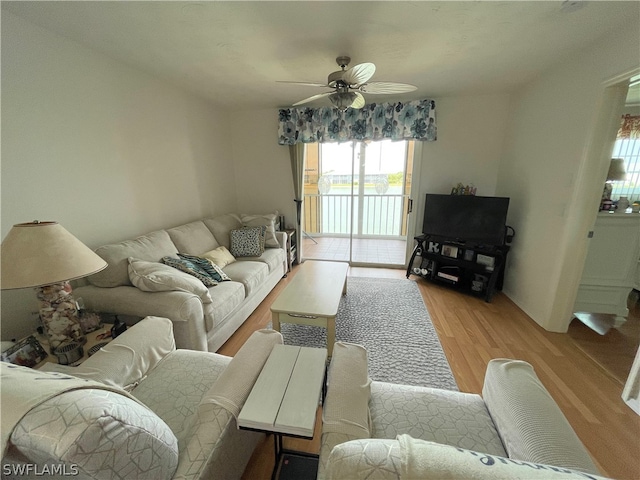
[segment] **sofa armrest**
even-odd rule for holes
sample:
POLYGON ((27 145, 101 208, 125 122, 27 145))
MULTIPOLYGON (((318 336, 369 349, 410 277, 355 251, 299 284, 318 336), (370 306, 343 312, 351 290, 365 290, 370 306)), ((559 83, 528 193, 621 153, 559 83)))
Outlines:
POLYGON ((221 406, 237 417, 241 410, 275 345, 283 343, 283 338, 280 332, 268 329, 263 329, 254 332, 237 352, 227 367, 218 378, 209 391, 207 396, 211 402, 221 406))
POLYGON ((368 437, 370 433, 369 402, 371 381, 368 376, 368 359, 366 349, 360 345, 343 342, 335 342, 327 383, 327 394, 323 409, 323 432, 329 432, 344 433, 362 438, 368 437))
MULTIPOLYGON (((157 317, 146 317, 103 347, 77 367, 69 367, 65 372, 76 377, 97 381, 106 385, 118 387, 130 392, 164 357, 176 349, 171 321, 165 318, 157 317)), ((46 364, 41 370, 58 370, 57 364, 46 364)))
POLYGON ((326 480, 332 480, 348 479, 353 480, 400 480, 402 463, 400 444, 394 439, 361 439, 338 444, 330 454, 326 468, 326 480))
POLYGON ((327 392, 323 408, 322 425, 322 441, 318 473, 318 479, 324 478, 324 471, 328 457, 335 445, 346 441, 370 437, 370 419, 369 410, 370 388, 371 382, 368 376, 368 359, 366 349, 360 345, 342 342, 335 342, 327 382, 327 392))
POLYGON ((282 249, 286 250, 287 237, 287 233, 283 231, 276 231, 275 234, 277 241, 279 245, 282 249))
POLYGON ((178 291, 154 292, 144 292, 133 286, 122 286, 110 288, 103 288, 90 285, 76 288, 74 294, 76 298, 82 298, 88 310, 107 313, 143 317, 152 316, 168 318, 172 321, 176 347, 207 352, 207 334, 205 322, 203 305, 200 297, 190 292, 178 291))
POLYGON ((326 470, 326 479, 331 480, 349 479, 354 480, 389 480, 412 479, 436 480, 445 479, 461 479, 492 480, 501 478, 549 480, 553 479, 576 480, 608 480, 603 477, 552 465, 527 462, 465 449, 457 447, 413 438, 406 434, 401 434, 395 439, 367 439, 346 442, 336 446, 331 453, 326 470))
POLYGON ((505 359, 493 359, 488 363, 482 393, 485 403, 503 443, 506 451, 511 459, 558 466, 594 474, 599 473, 588 453, 557 404, 537 377, 531 365, 524 361, 505 359))

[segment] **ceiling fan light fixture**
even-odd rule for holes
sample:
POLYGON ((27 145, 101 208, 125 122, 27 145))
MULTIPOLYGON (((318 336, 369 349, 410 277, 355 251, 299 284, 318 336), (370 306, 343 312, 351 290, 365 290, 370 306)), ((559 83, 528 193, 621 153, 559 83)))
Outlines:
POLYGON ((306 98, 293 104, 294 107, 328 97, 334 107, 341 111, 351 108, 357 109, 365 107, 366 101, 361 92, 369 94, 394 94, 411 92, 418 88, 414 85, 390 82, 369 82, 376 70, 375 64, 365 62, 346 69, 351 59, 346 56, 341 56, 335 60, 342 69, 329 74, 326 84, 299 82, 283 82, 296 84, 320 87, 327 87, 335 91, 327 92, 306 98))
POLYGON ((341 111, 343 111, 350 107, 353 104, 357 97, 356 93, 352 92, 341 92, 329 96, 329 98, 334 107, 341 111))

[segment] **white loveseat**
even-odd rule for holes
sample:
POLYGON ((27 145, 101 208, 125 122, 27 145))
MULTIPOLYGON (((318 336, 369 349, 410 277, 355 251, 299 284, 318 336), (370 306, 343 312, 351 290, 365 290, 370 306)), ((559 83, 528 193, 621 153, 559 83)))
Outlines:
POLYGON ((272 330, 255 331, 233 358, 213 353, 188 350, 176 350, 170 320, 162 318, 144 318, 76 368, 51 364, 40 371, 5 363, 0 364, 3 382, 1 391, 3 456, 2 461, 2 478, 60 478, 162 480, 167 479, 196 480, 240 478, 257 444, 264 439, 264 434, 237 429, 236 418, 274 345, 282 343, 282 335, 272 330))
POLYGON ((362 346, 338 342, 334 348, 328 378, 327 394, 323 412, 323 428, 318 479, 362 479, 375 480, 465 478, 492 480, 499 478, 544 479, 566 478, 575 480, 601 478, 590 456, 555 402, 535 374, 530 364, 519 360, 495 359, 488 362, 482 397, 478 395, 417 386, 399 385, 369 380, 367 372, 367 353, 362 346))
POLYGON ((133 284, 130 277, 129 258, 147 262, 160 262, 164 256, 175 256, 179 253, 198 256, 221 246, 231 249, 230 232, 243 227, 242 216, 227 214, 193 222, 165 230, 158 230, 134 239, 99 247, 94 251, 109 264, 105 270, 86 278, 87 285, 77 286, 74 291, 76 298, 82 298, 87 309, 92 311, 138 317, 155 316, 169 318, 173 323, 177 348, 215 352, 226 342, 277 284, 287 272, 285 248, 287 233, 275 231, 273 243, 268 243, 261 256, 237 257, 236 261, 223 267, 223 271, 232 279, 207 289, 194 277, 175 269, 172 280, 191 282, 192 288, 169 287, 151 291, 144 291, 133 284))

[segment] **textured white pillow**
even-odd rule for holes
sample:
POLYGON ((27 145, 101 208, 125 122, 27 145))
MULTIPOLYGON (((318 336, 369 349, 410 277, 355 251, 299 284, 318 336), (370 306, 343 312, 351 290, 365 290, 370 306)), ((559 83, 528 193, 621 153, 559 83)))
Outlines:
POLYGON ((208 288, 199 280, 193 276, 167 265, 156 262, 151 262, 129 258, 129 264, 128 268, 130 281, 135 286, 141 290, 149 292, 174 291, 185 291, 199 296, 204 304, 213 303, 208 288))
POLYGON ((12 448, 16 449, 32 463, 40 465, 56 465, 64 462, 67 466, 74 465, 77 472, 89 478, 129 478, 154 480, 172 478, 178 464, 178 441, 166 423, 148 408, 118 393, 95 389, 84 389, 65 392, 46 401, 34 408, 18 423, 11 436, 12 448))
POLYGON ((266 226, 267 228, 265 239, 265 247, 276 248, 280 247, 275 234, 275 222, 278 216, 277 210, 274 214, 256 215, 251 215, 241 214, 241 220, 244 226, 250 227, 261 226, 266 226))

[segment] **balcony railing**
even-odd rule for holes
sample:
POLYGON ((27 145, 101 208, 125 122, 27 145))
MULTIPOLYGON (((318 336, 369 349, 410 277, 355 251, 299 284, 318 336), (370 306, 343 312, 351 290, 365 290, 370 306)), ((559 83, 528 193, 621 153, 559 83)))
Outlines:
POLYGON ((318 194, 305 194, 304 199, 304 232, 311 235, 348 235, 350 232, 352 211, 355 220, 353 224, 353 234, 359 236, 376 236, 397 237, 406 236, 406 216, 408 195, 398 194, 365 194, 358 196, 335 194, 322 195, 318 194))

